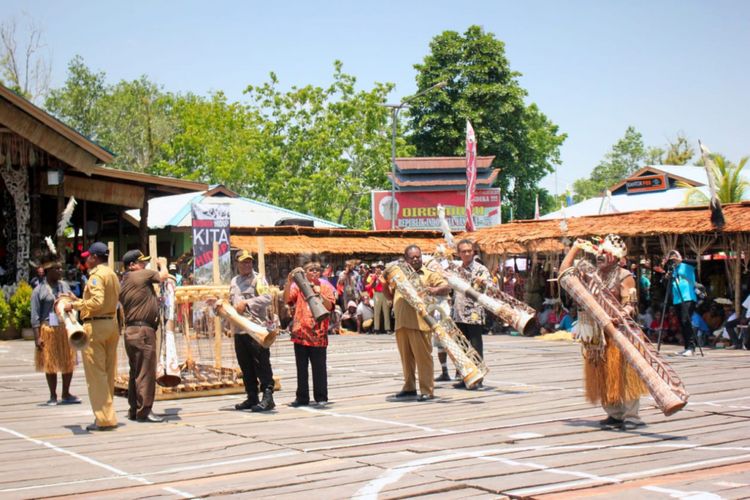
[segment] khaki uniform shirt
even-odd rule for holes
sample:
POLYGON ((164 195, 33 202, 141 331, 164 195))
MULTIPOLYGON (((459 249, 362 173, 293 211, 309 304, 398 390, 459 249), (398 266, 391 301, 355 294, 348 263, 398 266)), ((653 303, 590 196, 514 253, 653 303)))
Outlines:
MULTIPOLYGON (((394 290, 394 294, 393 307, 396 324, 396 330, 403 328, 425 331, 430 331, 428 324, 420 317, 398 290, 394 290)), ((447 284, 441 275, 431 271, 423 266, 417 273, 423 286, 428 287, 439 287, 447 284)))
POLYGON ((88 280, 85 287, 82 299, 77 300, 72 303, 73 308, 81 311, 81 319, 110 316, 115 317, 120 291, 120 284, 114 271, 105 264, 100 264, 90 271, 88 280))

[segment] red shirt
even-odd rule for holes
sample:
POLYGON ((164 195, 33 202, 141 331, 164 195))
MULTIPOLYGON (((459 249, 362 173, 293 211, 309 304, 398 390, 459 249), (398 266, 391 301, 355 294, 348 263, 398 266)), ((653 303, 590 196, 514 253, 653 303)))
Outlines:
MULTIPOLYGON (((327 318, 317 324, 304 297, 297 287, 296 283, 292 283, 289 290, 289 296, 288 303, 295 306, 291 340, 295 343, 307 346, 318 347, 327 347, 328 343, 327 333, 329 325, 329 319, 327 318)), ((332 285, 324 280, 320 280, 320 296, 333 304, 335 301, 335 291, 332 285)))

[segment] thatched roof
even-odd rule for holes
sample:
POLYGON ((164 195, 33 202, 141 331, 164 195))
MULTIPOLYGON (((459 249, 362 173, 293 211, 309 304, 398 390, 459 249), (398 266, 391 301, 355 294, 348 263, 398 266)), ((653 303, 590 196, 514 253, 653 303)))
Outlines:
POLYGON ((312 253, 323 254, 354 255, 401 255, 407 245, 416 244, 425 252, 433 252, 437 244, 443 241, 442 234, 436 231, 367 231, 344 229, 301 227, 297 226, 281 226, 283 227, 232 228, 231 246, 248 250, 253 253, 257 253, 258 245, 258 236, 262 236, 266 254, 308 254, 312 253))
MULTIPOLYGON (((625 237, 643 237, 664 234, 713 234, 718 232, 710 220, 710 212, 706 206, 701 206, 611 214, 570 218, 565 220, 568 229, 563 232, 561 219, 516 221, 460 235, 476 241, 484 252, 492 254, 520 254, 528 252, 551 252, 564 250, 561 241, 564 237, 571 239, 581 237, 602 236, 612 233, 625 237)), ((750 232, 750 201, 723 206, 723 211, 726 224, 723 229, 724 233, 750 232)))

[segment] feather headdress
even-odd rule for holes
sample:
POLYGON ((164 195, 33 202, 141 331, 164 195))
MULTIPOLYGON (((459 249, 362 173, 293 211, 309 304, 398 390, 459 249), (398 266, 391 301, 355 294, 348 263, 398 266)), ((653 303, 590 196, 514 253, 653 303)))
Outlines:
POLYGON ((45 236, 44 240, 50 252, 53 256, 57 256, 57 250, 55 245, 51 237, 49 236, 45 236))
POLYGON ((71 196, 68 202, 66 207, 61 215, 60 221, 58 223, 57 232, 57 236, 62 236, 69 225, 71 219, 77 202, 73 196, 71 196))

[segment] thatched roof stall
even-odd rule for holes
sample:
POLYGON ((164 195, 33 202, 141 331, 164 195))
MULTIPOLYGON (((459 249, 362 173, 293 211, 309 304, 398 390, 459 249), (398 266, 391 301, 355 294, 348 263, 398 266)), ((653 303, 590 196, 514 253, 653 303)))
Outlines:
POLYGON ((317 255, 327 264, 332 264, 335 268, 343 266, 344 261, 351 259, 359 259, 368 263, 378 260, 392 260, 401 255, 406 247, 413 244, 417 245, 426 253, 432 253, 438 244, 443 242, 442 233, 435 231, 405 231, 401 230, 387 231, 369 231, 345 229, 307 227, 294 226, 281 226, 277 227, 232 227, 231 242, 232 248, 245 249, 257 255, 261 236, 264 253, 267 257, 266 263, 268 276, 275 281, 284 269, 288 270, 301 264, 305 257, 317 255))
MULTIPOLYGON (((659 236, 668 235, 697 235, 704 234, 717 236, 716 243, 705 250, 717 249, 726 250, 726 246, 718 236, 730 233, 750 233, 750 201, 723 206, 726 223, 722 231, 718 231, 711 223, 709 210, 705 207, 689 207, 581 217, 558 220, 537 220, 517 221, 489 228, 480 229, 473 233, 465 233, 461 236, 470 237, 478 243, 484 253, 516 255, 537 252, 555 252, 564 250, 562 240, 606 235, 612 233, 631 239, 647 239, 648 248, 656 253, 660 252, 659 236)), ((634 254, 638 254, 638 249, 632 249, 634 254)))
MULTIPOLYGON (((714 252, 725 251, 744 256, 744 263, 737 259, 726 260, 733 278, 730 288, 739 290, 742 267, 746 273, 750 260, 750 202, 724 205, 723 212, 726 223, 721 231, 711 224, 708 207, 686 207, 580 217, 565 219, 518 221, 462 234, 477 242, 483 253, 493 256, 536 255, 540 253, 558 254, 564 250, 564 241, 572 242, 575 238, 585 238, 615 233, 626 239, 631 256, 663 256, 670 248, 677 248, 685 255, 692 258, 714 252)), ((736 309, 739 309, 740 294, 735 294, 736 309)))
POLYGON ((405 247, 412 244, 420 246, 424 252, 431 252, 435 250, 436 245, 443 241, 442 234, 437 231, 372 231, 292 226, 278 226, 280 227, 232 228, 231 247, 244 248, 256 254, 258 237, 263 235, 266 254, 325 254, 349 256, 354 255, 372 256, 383 255, 401 255, 405 247))

